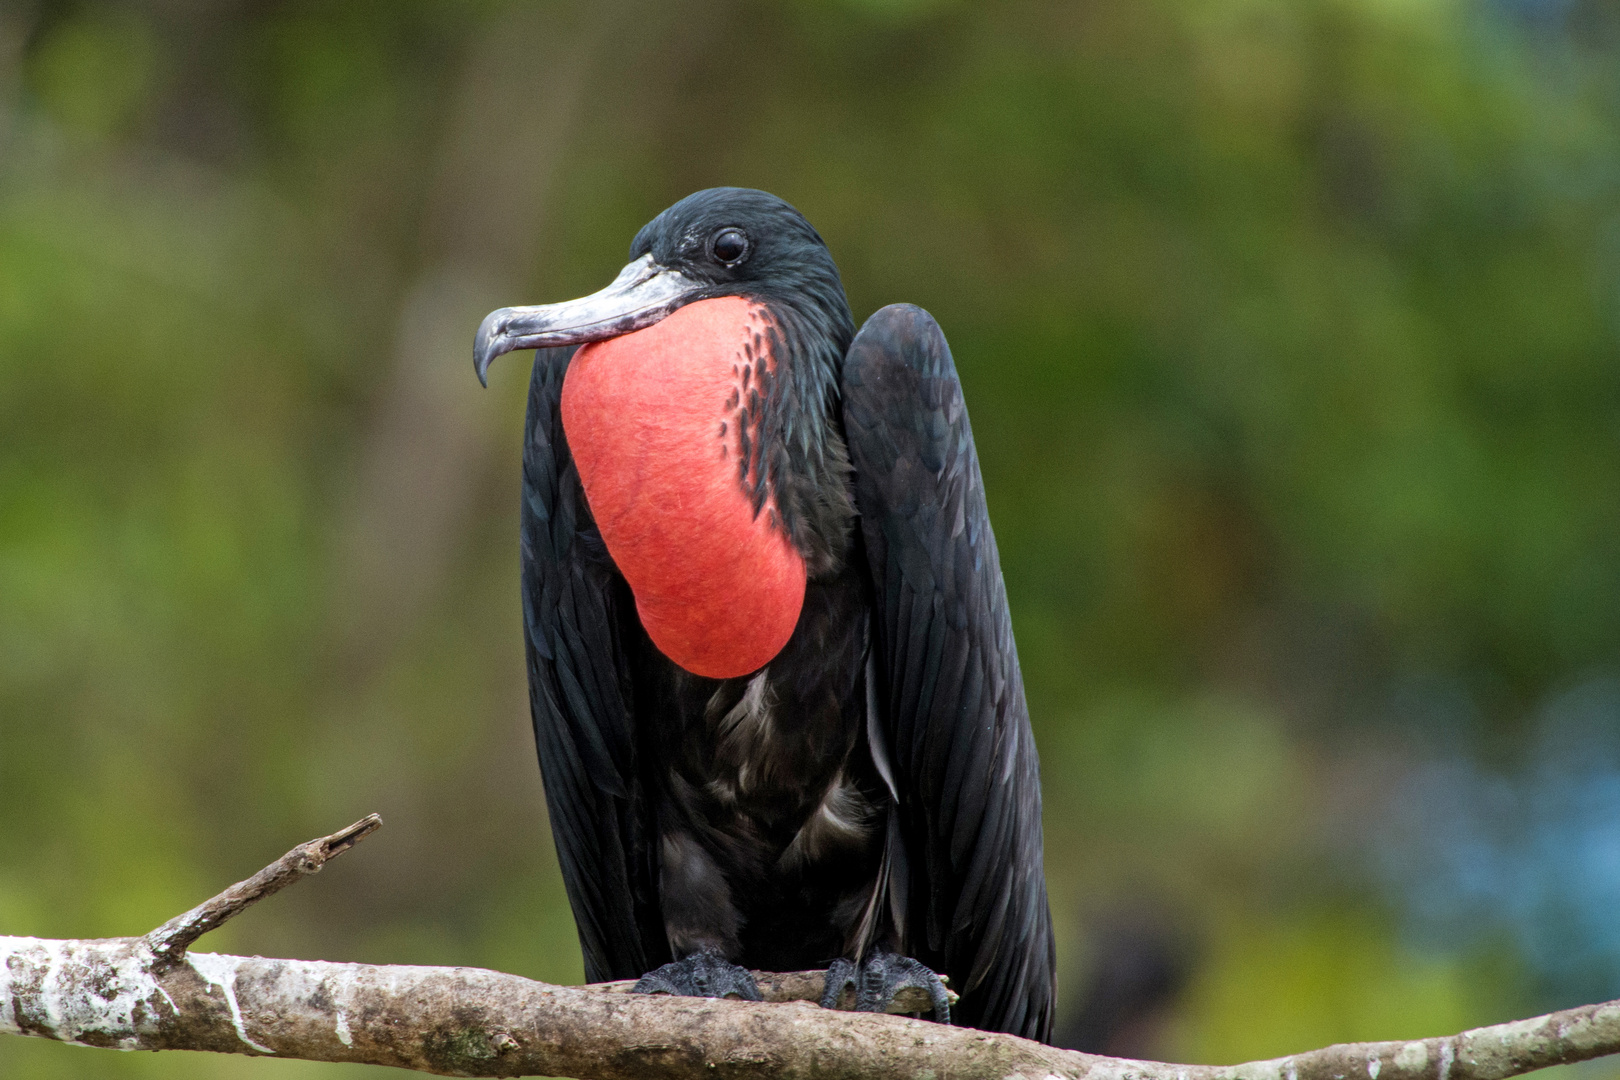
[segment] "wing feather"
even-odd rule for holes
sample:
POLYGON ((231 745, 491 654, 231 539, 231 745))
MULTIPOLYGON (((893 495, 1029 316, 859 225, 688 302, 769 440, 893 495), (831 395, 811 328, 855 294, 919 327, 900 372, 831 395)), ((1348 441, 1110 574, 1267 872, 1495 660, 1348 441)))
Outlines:
POLYGON ((529 392, 521 512, 524 620, 532 716, 551 824, 564 881, 579 931, 587 978, 592 982, 636 977, 668 958, 646 948, 644 927, 661 925, 641 818, 644 809, 637 779, 630 684, 619 632, 626 600, 589 513, 561 424, 558 402, 571 348, 538 352, 529 392))
POLYGON ((873 578, 878 719, 897 774, 900 831, 909 873, 905 914, 913 955, 949 975, 963 996, 955 1011, 964 1023, 1045 1039, 1050 1033, 1054 992, 1052 939, 1042 865, 1038 766, 980 472, 960 385, 942 333, 926 311, 897 304, 877 312, 855 337, 843 370, 843 408, 868 567, 873 578))

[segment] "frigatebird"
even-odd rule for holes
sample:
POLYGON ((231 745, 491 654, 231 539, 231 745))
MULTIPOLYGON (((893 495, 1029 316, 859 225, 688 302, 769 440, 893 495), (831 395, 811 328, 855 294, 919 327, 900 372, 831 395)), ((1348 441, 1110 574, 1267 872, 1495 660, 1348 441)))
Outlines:
POLYGON ((1055 989, 1051 926, 1044 879, 1038 766, 999 562, 962 390, 943 333, 930 314, 910 304, 881 308, 857 332, 839 274, 823 238, 793 206, 763 191, 715 187, 677 201, 636 234, 628 263, 608 287, 577 301, 493 311, 477 330, 474 365, 482 383, 496 355, 536 348, 526 419, 521 512, 522 594, 531 707, 552 830, 590 981, 637 978, 640 992, 760 998, 749 968, 785 971, 827 966, 825 1006, 853 988, 856 1009, 884 1010, 903 986, 927 990, 939 1021, 953 1017, 938 972, 959 992, 955 1022, 1042 1039, 1049 1037, 1055 989))

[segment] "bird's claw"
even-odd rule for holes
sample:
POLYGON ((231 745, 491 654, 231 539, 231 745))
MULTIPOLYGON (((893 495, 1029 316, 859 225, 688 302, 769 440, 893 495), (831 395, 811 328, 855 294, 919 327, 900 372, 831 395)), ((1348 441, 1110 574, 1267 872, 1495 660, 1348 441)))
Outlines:
POLYGON ((716 951, 702 950, 677 961, 662 966, 642 976, 631 991, 635 993, 719 998, 734 997, 749 1001, 763 1001, 755 979, 749 970, 729 962, 716 951))
POLYGON ((840 999, 848 988, 855 991, 854 1011, 886 1012, 900 990, 914 987, 926 992, 933 1007, 933 1020, 941 1023, 950 1024, 949 997, 942 981, 936 973, 916 960, 891 953, 875 953, 856 963, 843 958, 833 961, 828 970, 820 1004, 824 1008, 838 1008, 840 999))

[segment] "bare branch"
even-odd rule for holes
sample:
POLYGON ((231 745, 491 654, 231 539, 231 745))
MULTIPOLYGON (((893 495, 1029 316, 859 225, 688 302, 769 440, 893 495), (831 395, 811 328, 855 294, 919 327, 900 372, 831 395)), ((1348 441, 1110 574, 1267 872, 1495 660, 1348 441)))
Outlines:
POLYGON ((248 879, 237 883, 204 903, 170 920, 146 935, 145 941, 159 960, 171 962, 179 959, 198 938, 221 925, 255 903, 305 876, 319 872, 326 862, 348 850, 382 825, 380 815, 373 813, 339 832, 301 844, 248 879))
MULTIPOLYGON (((819 1002, 824 991, 826 972, 822 970, 791 972, 772 972, 753 969, 752 974, 765 1002, 780 1003, 800 1001, 819 1002)), ((887 1011, 893 1014, 931 1013, 933 1005, 927 991, 921 988, 907 987, 897 991, 887 1011)), ((636 979, 586 985, 583 989, 596 992, 629 993, 635 985, 636 979)), ((853 988, 846 987, 839 1001, 839 1009, 853 1009, 855 994, 853 988)), ((949 1003, 954 1007, 960 995, 947 988, 946 992, 949 1003)), ((948 983, 948 976, 940 975, 941 981, 948 983)))
POLYGON ((541 1074, 604 1080, 734 1077, 898 1080, 924 1074, 960 1080, 1391 1080, 1501 1080, 1537 1069, 1620 1052, 1620 1000, 1426 1040, 1340 1045, 1282 1058, 1233 1066, 1187 1066, 1109 1058, 1052 1048, 1022 1039, 900 1017, 825 1010, 807 1000, 819 997, 822 972, 755 973, 771 1003, 632 995, 627 982, 563 988, 483 969, 348 964, 187 953, 189 943, 257 900, 317 869, 381 824, 374 814, 339 833, 300 846, 256 875, 142 938, 58 940, 0 937, 0 1033, 30 1035, 93 1046, 156 1050, 191 1050, 389 1065, 444 1075, 499 1077, 541 1074))
POLYGON ((183 1049, 381 1064, 446 1075, 496 1077, 544 1074, 603 1080, 649 1077, 688 1080, 719 1075, 768 1078, 849 1077, 895 1080, 933 1073, 963 1080, 1048 1077, 1097 1080, 1502 1080, 1529 1070, 1620 1052, 1620 1002, 1585 1007, 1438 1039, 1337 1046, 1274 1060, 1227 1067, 1172 1065, 1101 1057, 1047 1047, 1027 1040, 900 1017, 827 1011, 805 1001, 782 1004, 648 996, 549 985, 482 969, 367 965, 194 954, 161 965, 143 939, 63 941, 0 937, 0 1031, 127 1049, 183 1049))

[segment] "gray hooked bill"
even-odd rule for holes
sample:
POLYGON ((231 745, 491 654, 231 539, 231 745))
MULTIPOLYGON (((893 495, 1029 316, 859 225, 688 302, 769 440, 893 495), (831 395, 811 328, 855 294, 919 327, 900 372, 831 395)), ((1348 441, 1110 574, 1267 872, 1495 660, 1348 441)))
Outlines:
POLYGON ((621 335, 652 325, 692 298, 704 284, 655 262, 649 253, 627 264, 608 287, 579 299, 549 305, 501 308, 489 314, 480 325, 475 339, 474 366, 481 383, 487 386, 487 370, 495 357, 511 351, 581 344, 621 335))

